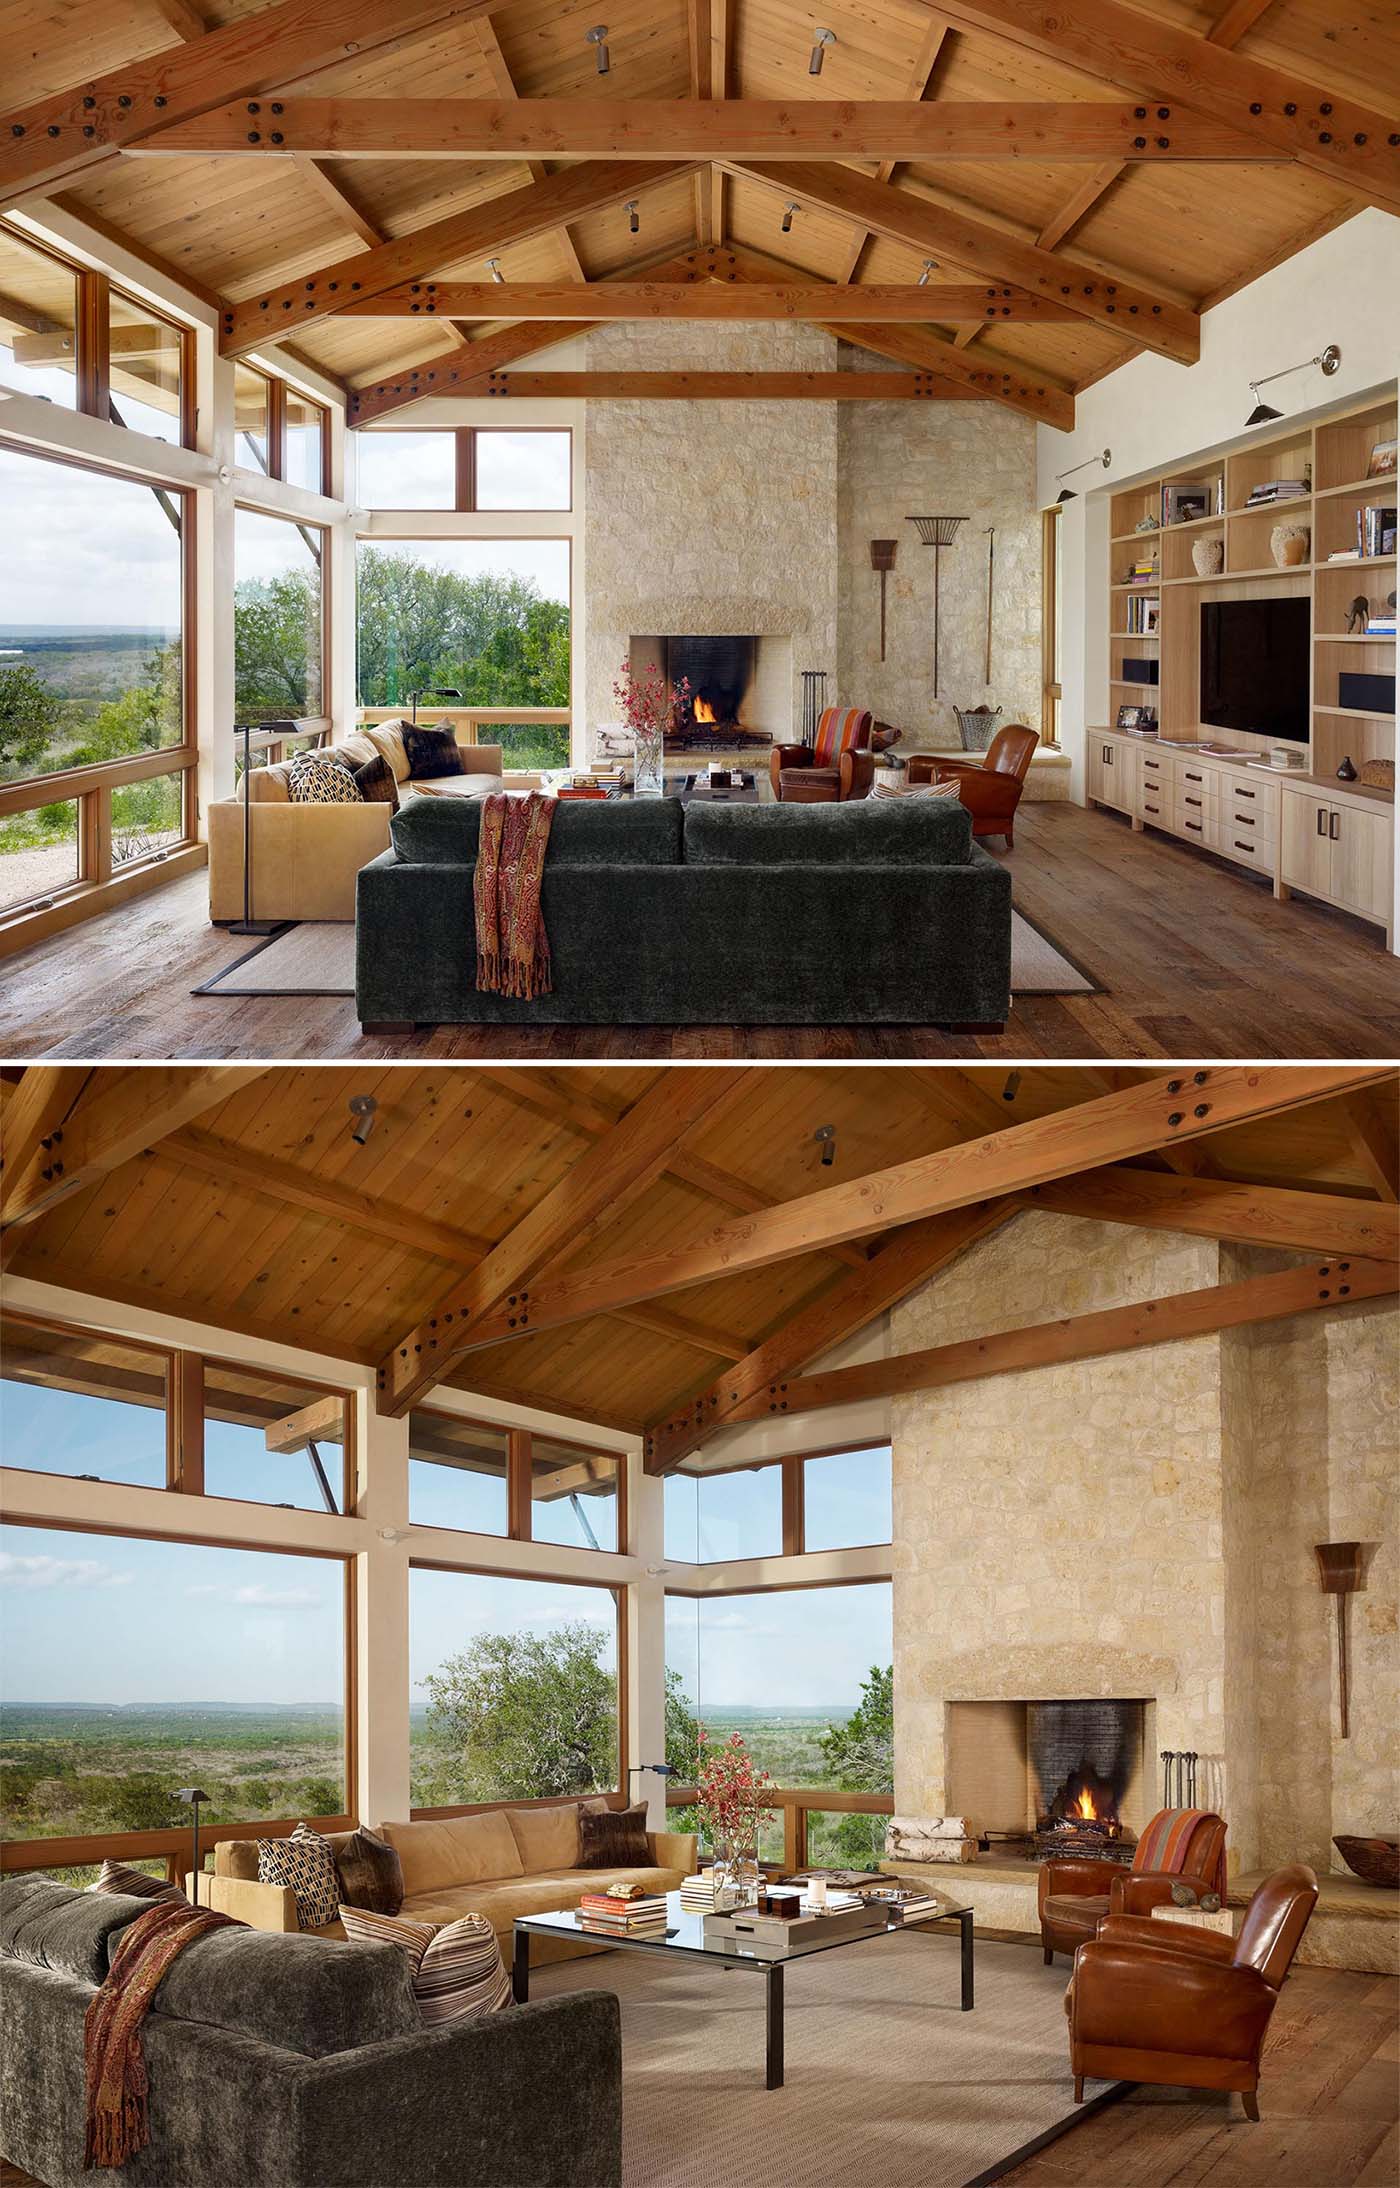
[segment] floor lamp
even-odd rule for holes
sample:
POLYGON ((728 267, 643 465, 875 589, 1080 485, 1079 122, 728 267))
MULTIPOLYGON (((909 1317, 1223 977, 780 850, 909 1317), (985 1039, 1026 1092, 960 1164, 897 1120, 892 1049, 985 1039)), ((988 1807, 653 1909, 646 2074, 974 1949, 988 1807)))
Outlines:
POLYGON ((261 733, 276 733, 284 736, 298 734, 298 723, 289 720, 239 725, 243 739, 243 768, 242 793, 244 808, 243 841, 244 859, 244 910, 242 920, 231 923, 228 931, 238 935, 267 936, 275 932, 284 921, 255 921, 252 916, 251 748, 251 737, 255 728, 261 733))
POLYGON ((939 619, 940 559, 942 546, 952 544, 958 529, 967 520, 965 516, 911 516, 906 519, 917 527, 921 543, 934 547, 935 563, 933 630, 933 697, 939 697, 939 619))

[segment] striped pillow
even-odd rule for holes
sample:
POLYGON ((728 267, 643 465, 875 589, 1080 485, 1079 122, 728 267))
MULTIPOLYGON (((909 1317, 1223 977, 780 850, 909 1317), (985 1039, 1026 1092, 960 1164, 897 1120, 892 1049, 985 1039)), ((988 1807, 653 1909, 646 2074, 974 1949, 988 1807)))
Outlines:
POLYGON ((340 1895, 340 1887, 329 1842, 300 1823, 288 1839, 258 1839, 258 1881, 292 1890, 295 1900, 299 1927, 303 1932, 321 1928, 335 1921, 340 1895))
POLYGON ((98 1878, 87 1889, 92 1892, 128 1895, 151 1900, 164 1900, 183 1903, 185 1894, 165 1880, 107 1858, 102 1864, 98 1878))
POLYGON ((433 2027, 498 2011, 511 2003, 512 1988, 492 1925, 481 1915, 469 1914, 445 1926, 398 1917, 388 1917, 343 1904, 338 1911, 348 1939, 396 1944, 409 1955, 413 1988, 423 2025, 433 2027))

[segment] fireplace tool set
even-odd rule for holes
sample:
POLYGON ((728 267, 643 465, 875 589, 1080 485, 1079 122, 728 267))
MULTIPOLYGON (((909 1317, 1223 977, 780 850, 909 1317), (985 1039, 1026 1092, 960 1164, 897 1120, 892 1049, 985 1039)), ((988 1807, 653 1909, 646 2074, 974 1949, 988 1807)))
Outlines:
POLYGON ((1197 1777, 1196 1768, 1199 1758, 1199 1751, 1160 1751, 1160 1758, 1163 1764, 1163 1807, 1195 1807, 1197 1796, 1197 1777), (1171 1786, 1175 1776, 1175 1799, 1171 1786))

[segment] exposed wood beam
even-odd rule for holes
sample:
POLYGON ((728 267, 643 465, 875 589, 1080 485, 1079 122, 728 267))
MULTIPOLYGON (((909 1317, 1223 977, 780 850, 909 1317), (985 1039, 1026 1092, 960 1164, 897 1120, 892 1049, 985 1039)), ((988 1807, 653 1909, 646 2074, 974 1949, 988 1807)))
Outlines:
POLYGON ((1271 1247, 1384 1259, 1400 1259, 1400 1209, 1344 1196, 1117 1166, 1047 1182, 1030 1189, 1023 1204, 1107 1221, 1271 1247))
POLYGON ((1400 1200, 1400 1156, 1397 1152, 1397 1119, 1394 1099, 1384 1100, 1376 1091, 1355 1095, 1345 1106, 1356 1153, 1372 1185, 1385 1202, 1394 1203, 1400 1200))
POLYGON ((0 1209, 8 1199, 12 1181, 43 1171, 54 1154, 53 1135, 61 1130, 92 1075, 89 1066, 35 1065, 26 1067, 18 1084, 10 1090, 0 1114, 0 1209))
POLYGON ((207 33, 207 25, 204 18, 197 8, 189 4, 189 0, 154 0, 158 11, 169 25, 182 39, 191 40, 201 38, 207 33))
POLYGON ((745 162, 739 170, 790 196, 863 224, 868 228, 974 274, 1067 302, 1083 317, 1181 362, 1196 362, 1200 347, 1199 318, 1194 312, 1133 283, 1089 269, 972 216, 843 167, 745 162))
POLYGON ((1112 1162, 1381 1083, 1393 1075, 1380 1066, 1225 1065, 1148 1078, 1136 1086, 807 1195, 715 1229, 696 1241, 587 1268, 536 1286, 510 1316, 490 1313, 476 1320, 469 1343, 486 1345, 784 1260, 844 1240, 875 1235, 938 1213, 1112 1162))
POLYGON ((47 1135, 52 1145, 31 1147, 21 1168, 4 1170, 0 1220, 7 1227, 27 1223, 256 1080, 266 1067, 161 1067, 150 1069, 123 1068, 94 1075, 62 1123, 47 1135))
POLYGON ((1400 1288, 1400 1263, 1349 1259, 1332 1261, 985 1336, 775 1384, 739 1403, 731 1417, 736 1420, 766 1418, 777 1389, 793 1413, 967 1382, 1181 1340, 1312 1311, 1390 1295, 1400 1288))
POLYGON ((348 191, 331 172, 326 162, 308 154, 297 154, 294 158, 295 167, 313 189, 330 207, 337 217, 361 242, 370 247, 378 246, 386 240, 385 232, 362 209, 348 191))
POLYGON ((344 304, 434 272, 445 263, 480 256, 549 232, 563 221, 616 204, 648 184, 686 172, 682 166, 582 163, 538 183, 530 184, 418 228, 372 249, 323 266, 299 281, 260 293, 223 312, 221 350, 235 356, 262 343, 297 333, 340 310, 344 304))
POLYGON ((649 1304, 639 1304, 620 1310, 612 1319, 629 1324, 675 1343, 685 1344, 696 1350, 733 1361, 743 1359, 750 1348, 747 1341, 731 1333, 723 1332, 672 1311, 649 1304))
POLYGON ((921 325, 1015 321, 1074 322, 1079 316, 1066 304, 993 283, 930 286, 896 285, 864 286, 851 294, 834 285, 817 292, 790 284, 726 286, 723 275, 711 282, 698 273, 684 282, 632 281, 590 285, 585 294, 568 283, 508 284, 426 281, 403 284, 345 308, 345 317, 495 320, 507 315, 513 320, 604 321, 677 318, 711 321, 870 321, 921 325))
MULTIPOLYGON (((907 95, 911 101, 923 101, 928 95, 949 28, 945 19, 935 15, 929 21, 908 82, 907 95)), ((848 257, 839 280, 844 285, 854 281, 871 237, 867 229, 859 226, 854 232, 848 257)), ((898 163, 895 157, 881 157, 876 169, 876 180, 888 183, 894 176, 898 163)))
POLYGON ((643 370, 511 371, 490 374, 463 391, 488 399, 778 400, 857 401, 989 399, 990 391, 932 371, 917 370, 905 373, 837 371, 654 371, 643 370))
POLYGON ((485 12, 489 0, 411 0, 387 9, 381 0, 280 0, 221 28, 5 113, 0 119, 0 200, 52 190, 83 171, 115 157, 124 147, 160 128, 189 120, 228 101, 259 95, 353 54, 359 56, 443 21, 464 21, 485 12))
POLYGON ((1204 35, 1208 42, 1232 48, 1273 4, 1275 0, 1230 0, 1222 15, 1204 35))
MULTIPOLYGON (((1010 1202, 999 1201, 966 1207, 911 1226, 885 1242, 859 1273, 843 1277, 787 1319, 785 1323, 679 1411, 649 1427, 644 1461, 649 1472, 667 1473, 719 1433, 736 1415, 735 1409, 863 1329, 958 1256, 968 1246, 1000 1226, 1012 1211, 1010 1202)), ((774 1414, 782 1411, 784 1395, 780 1387, 771 1403, 774 1414)))
POLYGON ((472 1396, 518 1406, 531 1406, 543 1412, 566 1418, 574 1418, 627 1435, 639 1436, 644 1425, 633 1416, 625 1415, 592 1403, 581 1405, 559 1394, 529 1385, 499 1383, 493 1380, 459 1379, 453 1386, 472 1396))
POLYGON ((1167 136, 1189 107, 1300 162, 1340 188, 1392 211, 1400 210, 1400 168, 1395 117, 1318 84, 1292 70, 1275 67, 1116 0, 948 0, 939 0, 939 9, 958 27, 994 36, 1150 99, 1149 119, 1167 136))
POLYGON ((237 101, 137 142, 129 150, 145 157, 215 156, 266 161, 301 153, 346 160, 422 159, 428 146, 433 160, 528 162, 535 180, 545 180, 544 159, 636 160, 722 158, 737 161, 879 160, 891 169, 900 160, 997 162, 1030 159, 1040 162, 1287 162, 1288 155, 1206 116, 1184 111, 1154 130, 1130 101, 1037 103, 876 101, 636 100, 585 97, 522 99, 508 93, 493 99, 284 97, 272 117, 261 102, 237 101))
POLYGON ((379 1365, 377 1400, 380 1412, 400 1416, 431 1384, 444 1380, 473 1342, 476 1326, 499 1310, 507 1324, 519 1326, 535 1276, 602 1218, 616 1214, 663 1173, 679 1142, 706 1116, 730 1099, 745 1073, 730 1068, 676 1067, 662 1071, 607 1135, 586 1148, 564 1177, 530 1209, 472 1273, 453 1283, 433 1309, 391 1347, 379 1365))

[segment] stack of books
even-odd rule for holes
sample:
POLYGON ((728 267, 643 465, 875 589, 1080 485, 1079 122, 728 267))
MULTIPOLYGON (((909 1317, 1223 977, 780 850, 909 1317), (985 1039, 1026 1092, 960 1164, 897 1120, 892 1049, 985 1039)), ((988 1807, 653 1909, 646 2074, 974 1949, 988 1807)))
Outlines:
POLYGON ((1136 635, 1152 635, 1156 633, 1160 610, 1160 595, 1155 594, 1136 598, 1126 604, 1127 612, 1126 627, 1129 633, 1136 635))
POLYGON ((914 1922, 927 1919, 939 1913, 942 1905, 937 1895, 923 1890, 906 1889, 873 1892, 868 1896, 873 1904, 881 1908, 892 1923, 914 1922))
POLYGON ((1249 495, 1245 507, 1251 509, 1304 496, 1310 492, 1309 482, 1302 479, 1280 479, 1261 483, 1253 488, 1249 495))
POLYGON ((1358 510, 1356 515, 1358 552, 1362 559, 1393 555, 1396 549, 1397 512, 1395 506, 1367 505, 1358 510))
POLYGON ((638 1896, 628 1898, 615 1893, 591 1893, 583 1895, 579 1909, 579 1927, 594 1934, 620 1936, 640 1936, 665 1932, 668 1905, 664 1895, 647 1894, 634 1887, 638 1896))
POLYGON ((684 1878, 680 1890, 680 1902, 682 1909, 707 1913, 714 1911, 714 1889, 712 1873, 708 1871, 684 1878))
POLYGON ((1373 614, 1369 617, 1366 636, 1376 638, 1395 638, 1397 631, 1397 623, 1395 611, 1391 610, 1379 615, 1373 614))
POLYGON ((1133 561, 1128 570, 1125 582, 1132 585, 1139 585, 1157 581, 1158 570, 1155 557, 1142 557, 1133 561))

